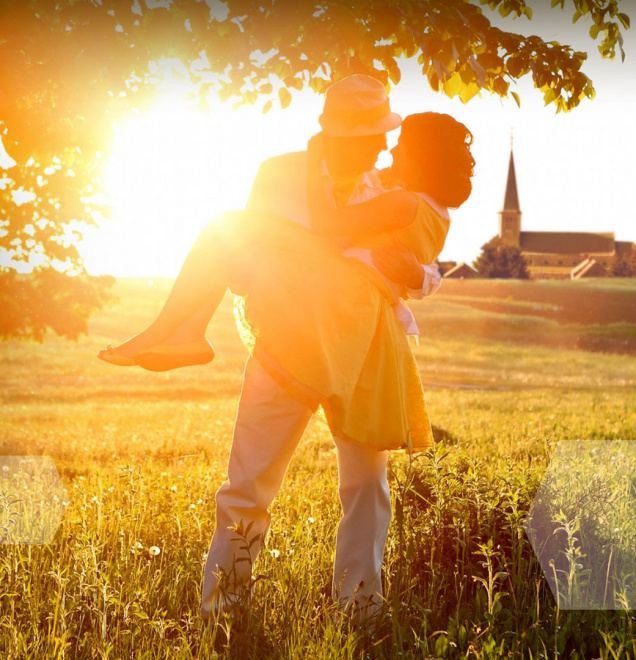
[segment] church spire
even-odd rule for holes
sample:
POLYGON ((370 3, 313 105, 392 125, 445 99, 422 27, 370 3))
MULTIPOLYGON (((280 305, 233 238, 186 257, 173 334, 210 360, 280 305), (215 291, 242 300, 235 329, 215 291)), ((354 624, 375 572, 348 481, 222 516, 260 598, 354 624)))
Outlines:
POLYGON ((499 213, 499 236, 503 242, 519 247, 521 244, 521 212, 519 204, 514 161, 512 143, 512 133, 511 136, 511 147, 507 182, 505 191, 503 208, 499 213))
POLYGON ((507 181, 504 199, 503 211, 520 211, 514 161, 512 143, 512 134, 511 136, 511 147, 507 181))

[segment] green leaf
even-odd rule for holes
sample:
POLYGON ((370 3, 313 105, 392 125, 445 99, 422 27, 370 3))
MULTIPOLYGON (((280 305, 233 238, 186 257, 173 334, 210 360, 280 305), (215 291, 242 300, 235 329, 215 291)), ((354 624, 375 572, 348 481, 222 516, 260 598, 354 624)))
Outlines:
POLYGON ((590 27, 589 33, 592 39, 596 39, 601 29, 601 25, 595 24, 590 27))
POLYGON ((463 85, 462 80, 459 74, 455 73, 447 80, 443 84, 443 91, 448 97, 452 98, 460 94, 463 85))
POLYGON ((506 17, 511 13, 511 9, 508 5, 504 4, 499 6, 499 13, 502 17, 506 17))
POLYGON ((279 89, 278 95, 280 102, 281 108, 285 108, 289 106, 291 102, 292 98, 291 93, 284 87, 279 89))
POLYGON ((617 17, 620 21, 625 29, 629 29, 630 27, 630 19, 628 15, 622 13, 618 13, 617 17))
POLYGON ((480 92, 479 86, 475 83, 471 83, 468 85, 463 85, 459 95, 460 99, 462 103, 466 103, 480 92))
POLYGON ((441 634, 437 639, 435 643, 435 655, 438 657, 445 657, 447 653, 449 646, 448 638, 445 634, 441 634))
POLYGON ((555 90, 552 88, 548 88, 544 93, 544 99, 545 105, 548 105, 553 102, 557 98, 557 94, 555 90))
POLYGON ((510 93, 519 108, 520 108, 521 104, 519 95, 516 92, 512 91, 510 93))

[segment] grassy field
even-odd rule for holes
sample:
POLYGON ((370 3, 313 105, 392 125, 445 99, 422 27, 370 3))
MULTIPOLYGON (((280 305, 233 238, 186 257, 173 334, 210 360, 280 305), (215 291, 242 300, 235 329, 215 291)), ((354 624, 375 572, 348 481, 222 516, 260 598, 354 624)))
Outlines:
MULTIPOLYGON (((123 280, 116 287, 120 302, 91 321, 91 334, 76 343, 51 338, 41 345, 5 341, 0 347, 2 414, 0 454, 44 454, 53 456, 67 490, 66 516, 51 545, 0 545, 0 658, 134 658, 273 658, 636 658, 636 623, 633 611, 568 611, 559 609, 521 526, 560 440, 630 440, 636 438, 636 358, 632 349, 636 328, 636 280, 601 280, 585 282, 445 282, 441 294, 413 306, 424 337, 415 349, 438 442, 434 450, 411 459, 397 452, 391 456, 390 475, 395 511, 385 558, 386 615, 372 632, 354 629, 337 617, 328 595, 335 530, 339 515, 335 450, 325 426, 311 422, 272 509, 273 525, 254 572, 258 576, 251 611, 208 630, 197 620, 202 568, 214 525, 214 492, 223 480, 246 353, 235 334, 229 297, 211 324, 208 335, 219 353, 211 365, 160 374, 110 366, 94 358, 98 349, 140 330, 160 307, 168 281, 123 280)), ((578 552, 572 580, 584 576, 589 557, 614 545, 611 536, 571 535, 578 552)))

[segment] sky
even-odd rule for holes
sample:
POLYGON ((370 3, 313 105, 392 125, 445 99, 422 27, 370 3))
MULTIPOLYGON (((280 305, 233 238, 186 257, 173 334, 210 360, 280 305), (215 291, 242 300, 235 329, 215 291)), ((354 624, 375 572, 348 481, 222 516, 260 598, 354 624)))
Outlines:
MULTIPOLYGON (((512 136, 523 230, 615 232, 617 240, 636 241, 636 214, 631 196, 636 183, 636 127, 636 32, 625 31, 626 62, 603 60, 588 34, 590 23, 582 19, 572 25, 571 13, 549 8, 547 0, 545 10, 535 12, 534 20, 491 18, 507 30, 554 39, 590 53, 583 70, 592 78, 597 94, 593 101, 585 100, 572 112, 556 114, 554 106, 544 106, 541 94, 524 78, 513 88, 521 96, 521 108, 512 100, 484 94, 465 104, 431 91, 415 60, 404 63, 402 81, 390 91, 392 109, 403 115, 430 110, 449 113, 468 127, 474 135, 473 154, 477 163, 471 198, 453 214, 451 230, 440 259, 473 262, 483 244, 498 232, 498 212, 502 208, 512 136)), ((213 103, 207 116, 190 111, 178 98, 180 90, 173 90, 145 117, 121 123, 107 162, 106 179, 114 213, 99 229, 89 231, 81 248, 89 272, 128 276, 175 276, 200 228, 219 212, 243 207, 259 163, 272 155, 303 149, 309 136, 318 132, 322 98, 310 92, 294 93, 290 107, 263 115, 256 106, 244 106, 235 111, 227 104, 213 103)), ((385 151, 377 164, 389 166, 390 155, 385 151)), ((397 141, 397 131, 388 134, 389 148, 397 141)))

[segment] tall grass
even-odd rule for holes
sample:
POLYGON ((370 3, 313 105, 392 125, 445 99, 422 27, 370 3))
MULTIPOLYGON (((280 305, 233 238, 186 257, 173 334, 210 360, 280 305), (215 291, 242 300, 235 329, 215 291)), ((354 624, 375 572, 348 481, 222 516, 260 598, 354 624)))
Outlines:
POLYGON ((53 542, 47 545, 0 545, 0 658, 324 658, 636 658, 636 625, 631 611, 564 611, 558 607, 522 526, 560 439, 632 439, 636 430, 636 359, 575 351, 556 351, 534 345, 449 336, 422 342, 416 351, 428 386, 427 400, 439 441, 433 450, 414 457, 393 453, 389 467, 395 509, 385 559, 385 612, 373 629, 355 628, 337 613, 328 596, 336 525, 340 515, 334 447, 326 429, 317 421, 310 424, 272 508, 272 527, 254 568, 255 582, 251 606, 206 628, 198 619, 201 573, 214 523, 213 494, 224 478, 244 354, 235 337, 226 306, 209 331, 220 355, 211 366, 158 375, 101 364, 92 355, 118 332, 137 331, 160 302, 162 290, 152 299, 138 283, 127 283, 120 307, 95 320, 94 335, 74 345, 53 339, 41 346, 7 342, 0 350, 3 414, 0 453, 50 454, 55 460, 67 491, 66 515, 53 542), (142 296, 147 302, 142 315, 129 316, 142 296))

